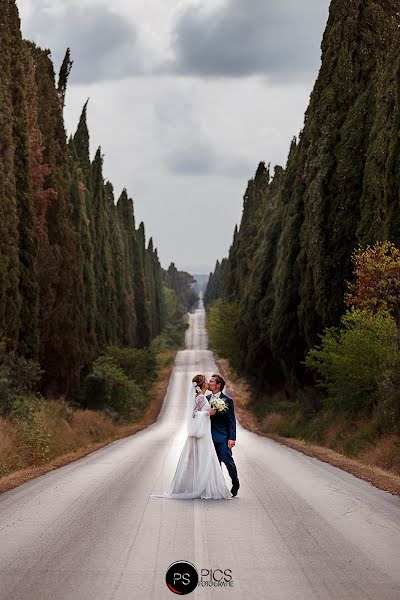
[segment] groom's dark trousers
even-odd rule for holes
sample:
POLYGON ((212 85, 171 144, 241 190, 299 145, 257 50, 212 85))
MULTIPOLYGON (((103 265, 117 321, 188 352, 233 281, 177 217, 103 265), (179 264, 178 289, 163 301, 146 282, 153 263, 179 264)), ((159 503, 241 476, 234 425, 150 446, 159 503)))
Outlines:
MULTIPOLYGON (((238 475, 235 463, 232 454, 232 450, 228 446, 228 439, 236 441, 236 420, 234 410, 233 400, 228 396, 222 392, 220 396, 226 403, 228 407, 227 413, 217 413, 211 417, 211 431, 215 449, 220 463, 223 462, 226 466, 233 485, 238 484, 238 475)), ((206 399, 211 400, 211 394, 206 399)))
POLYGON ((238 476, 236 466, 233 458, 231 449, 227 446, 227 439, 222 442, 214 442, 214 444, 219 461, 220 465, 222 461, 226 465, 228 472, 233 484, 238 481, 238 476))

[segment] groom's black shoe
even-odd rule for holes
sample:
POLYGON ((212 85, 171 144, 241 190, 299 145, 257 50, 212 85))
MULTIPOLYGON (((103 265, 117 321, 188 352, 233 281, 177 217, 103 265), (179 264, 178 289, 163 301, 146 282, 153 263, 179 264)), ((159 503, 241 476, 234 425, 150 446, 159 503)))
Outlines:
POLYGON ((238 481, 234 483, 231 489, 231 492, 232 496, 237 496, 238 488, 239 490, 240 485, 239 481, 238 481))

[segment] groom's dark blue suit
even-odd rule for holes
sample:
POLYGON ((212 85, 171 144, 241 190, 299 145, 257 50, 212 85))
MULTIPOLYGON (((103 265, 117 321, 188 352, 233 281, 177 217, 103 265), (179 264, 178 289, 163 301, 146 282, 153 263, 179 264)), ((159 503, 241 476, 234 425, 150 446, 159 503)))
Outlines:
MULTIPOLYGON (((231 450, 228 446, 228 440, 232 440, 236 441, 236 417, 235 419, 233 400, 221 391, 220 397, 228 406, 228 411, 225 413, 218 412, 211 416, 211 429, 212 437, 218 458, 220 463, 224 462, 232 481, 233 486, 238 485, 238 476, 236 467, 231 450)), ((207 400, 211 400, 212 395, 207 395, 207 400)))

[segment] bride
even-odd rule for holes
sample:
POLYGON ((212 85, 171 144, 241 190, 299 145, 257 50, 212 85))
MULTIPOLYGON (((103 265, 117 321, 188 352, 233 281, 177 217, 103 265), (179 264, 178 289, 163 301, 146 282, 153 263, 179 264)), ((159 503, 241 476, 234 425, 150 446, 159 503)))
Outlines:
POLYGON ((208 388, 208 383, 204 375, 200 374, 193 378, 190 393, 190 401, 188 409, 187 424, 188 436, 183 447, 169 491, 160 495, 154 493, 150 496, 177 499, 190 499, 194 498, 215 499, 230 499, 232 495, 228 488, 216 453, 211 434, 211 428, 210 415, 215 414, 216 410, 212 409, 204 394, 208 388))

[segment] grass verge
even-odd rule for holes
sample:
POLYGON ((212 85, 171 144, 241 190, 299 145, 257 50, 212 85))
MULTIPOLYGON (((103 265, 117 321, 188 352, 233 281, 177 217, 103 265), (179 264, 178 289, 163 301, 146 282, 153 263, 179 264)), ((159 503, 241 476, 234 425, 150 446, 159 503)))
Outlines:
POLYGON ((0 478, 0 493, 8 491, 32 479, 77 460, 114 441, 136 433, 144 429, 156 421, 165 397, 177 350, 163 352, 159 358, 161 362, 157 378, 152 391, 151 400, 141 415, 137 415, 135 422, 128 424, 116 424, 112 418, 98 411, 67 408, 64 402, 56 400, 47 401, 41 417, 44 421, 47 440, 38 440, 37 463, 43 463, 23 466, 28 459, 24 451, 24 442, 31 447, 30 436, 35 435, 35 431, 25 430, 0 417, 0 469, 9 470, 11 465, 15 465, 15 469, 0 478), (45 450, 46 456, 42 457, 45 450))

